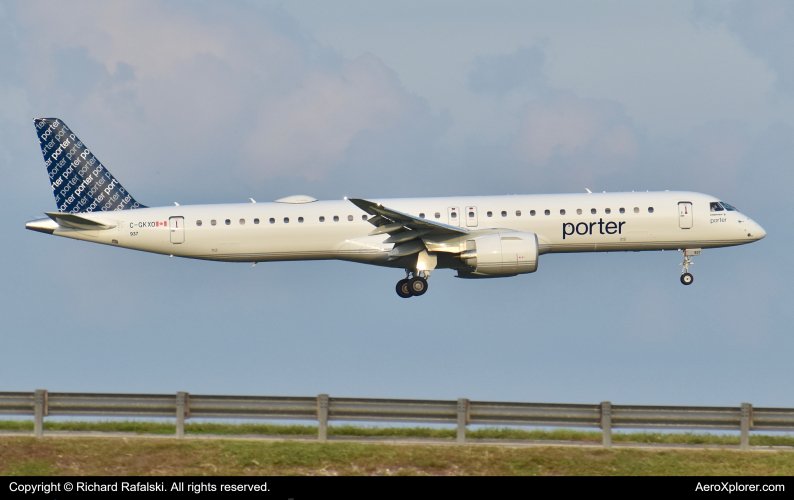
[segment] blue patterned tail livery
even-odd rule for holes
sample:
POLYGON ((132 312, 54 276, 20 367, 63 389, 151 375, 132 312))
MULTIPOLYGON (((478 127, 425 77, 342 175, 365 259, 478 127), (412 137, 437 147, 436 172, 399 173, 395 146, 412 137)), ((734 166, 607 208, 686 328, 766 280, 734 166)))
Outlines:
POLYGON ((56 118, 35 118, 34 122, 40 143, 56 203, 59 212, 72 213, 103 211, 114 211, 146 207, 135 200, 62 121, 56 118))

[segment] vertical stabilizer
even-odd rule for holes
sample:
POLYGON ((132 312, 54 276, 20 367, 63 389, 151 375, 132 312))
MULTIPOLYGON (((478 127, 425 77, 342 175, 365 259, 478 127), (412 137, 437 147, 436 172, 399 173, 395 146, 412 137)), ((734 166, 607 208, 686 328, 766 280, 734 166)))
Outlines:
POLYGON ((35 118, 34 122, 55 198, 58 212, 72 213, 105 211, 114 211, 139 208, 147 208, 135 200, 62 121, 56 118, 35 118))

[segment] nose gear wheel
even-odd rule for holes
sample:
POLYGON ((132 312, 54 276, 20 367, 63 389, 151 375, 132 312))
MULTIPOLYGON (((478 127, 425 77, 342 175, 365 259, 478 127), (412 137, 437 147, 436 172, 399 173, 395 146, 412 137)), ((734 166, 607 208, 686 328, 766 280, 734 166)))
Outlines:
POLYGON ((698 249, 696 250, 684 250, 684 262, 680 264, 682 266, 682 274, 680 280, 682 284, 687 285, 692 284, 694 279, 692 274, 689 271, 689 266, 693 264, 692 262, 691 255, 700 255, 700 250, 698 249))

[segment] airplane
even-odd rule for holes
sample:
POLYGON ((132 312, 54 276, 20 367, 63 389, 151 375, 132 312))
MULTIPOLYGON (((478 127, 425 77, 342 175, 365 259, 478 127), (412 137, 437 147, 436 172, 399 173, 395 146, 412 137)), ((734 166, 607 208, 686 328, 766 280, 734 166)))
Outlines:
POLYGON ((324 202, 305 195, 290 196, 268 203, 250 203, 147 207, 134 199, 65 123, 57 118, 35 118, 34 123, 58 210, 26 224, 26 229, 74 239, 173 256, 217 261, 254 262, 334 259, 402 269, 406 275, 396 285, 396 294, 405 299, 426 293, 430 274, 437 269, 455 269, 458 278, 479 279, 507 277, 536 272, 540 255, 551 253, 669 250, 684 251, 680 281, 687 286, 694 282, 689 266, 702 249, 740 245, 760 240, 767 234, 761 226, 729 204, 703 193, 672 191, 563 194, 412 198, 371 200, 355 198, 324 202))

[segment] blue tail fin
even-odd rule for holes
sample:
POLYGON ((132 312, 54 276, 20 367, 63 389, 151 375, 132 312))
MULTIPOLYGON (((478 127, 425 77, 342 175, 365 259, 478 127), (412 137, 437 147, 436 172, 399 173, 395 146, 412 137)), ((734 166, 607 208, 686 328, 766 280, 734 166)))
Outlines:
POLYGON ((135 200, 62 121, 56 118, 35 118, 34 122, 58 209, 59 212, 74 213, 101 211, 113 211, 146 207, 135 200))

